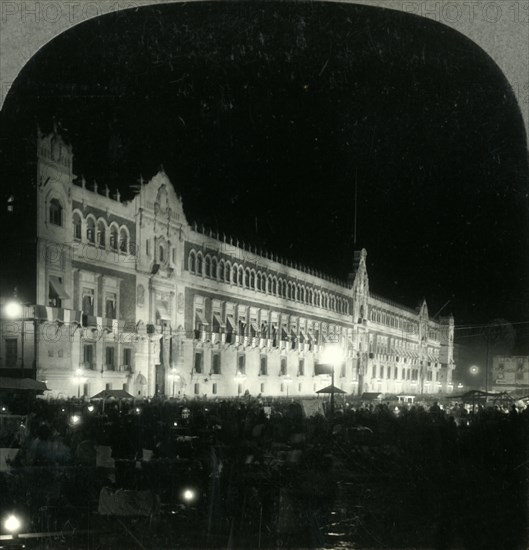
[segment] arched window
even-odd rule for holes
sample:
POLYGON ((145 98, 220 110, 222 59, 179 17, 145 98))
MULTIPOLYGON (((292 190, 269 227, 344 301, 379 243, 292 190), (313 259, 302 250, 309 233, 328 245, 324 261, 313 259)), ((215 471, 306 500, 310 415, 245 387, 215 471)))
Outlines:
POLYGON ((189 255, 188 264, 188 268, 190 272, 194 273, 196 268, 196 256, 194 251, 191 251, 189 255))
POLYGON ((104 223, 101 221, 99 221, 97 227, 97 243, 99 247, 104 248, 106 247, 106 229, 104 223))
POLYGON ((87 230, 86 237, 88 242, 94 244, 95 242, 96 234, 95 227, 95 223, 93 219, 88 217, 87 222, 87 230))
POLYGON ((272 279, 272 293, 273 295, 277 295, 278 286, 277 281, 276 279, 272 279))
POLYGON ((164 263, 165 261, 165 249, 163 244, 159 244, 159 249, 158 260, 160 264, 164 263))
POLYGON ((247 268, 244 273, 244 285, 246 288, 250 287, 250 272, 248 268, 247 268))
POLYGON ((110 232, 110 248, 114 250, 118 250, 118 231, 116 227, 112 225, 110 232))
POLYGON ((261 291, 261 273, 257 273, 256 280, 256 289, 259 291, 261 291))
POLYGON ((243 286, 244 284, 244 271, 242 266, 239 266, 238 273, 238 284, 239 286, 243 286))
POLYGON ((120 251, 126 253, 128 249, 128 236, 126 230, 123 228, 121 228, 120 233, 120 251))
POLYGON ((218 268, 217 259, 214 257, 212 260, 211 272, 211 276, 213 279, 217 279, 218 277, 218 268))
POLYGON ((237 284, 237 275, 238 271, 237 266, 235 263, 232 267, 231 274, 231 281, 233 284, 237 284))
POLYGON ((203 262, 203 258, 201 253, 198 253, 197 255, 196 268, 196 272, 198 275, 202 275, 203 262))
POLYGON ((220 260, 219 263, 218 272, 218 276, 219 280, 224 281, 225 279, 225 264, 224 260, 220 260))
POLYGON ((283 280, 281 284, 281 295, 282 297, 286 297, 287 290, 287 286, 286 281, 283 280))
POLYGON ((49 222, 54 225, 61 226, 63 225, 62 217, 63 213, 63 209, 61 204, 58 199, 51 199, 49 206, 49 222))
POLYGON ((268 290, 271 294, 275 295, 276 291, 275 292, 274 280, 271 275, 268 278, 268 290))
POLYGON ((230 282, 231 270, 231 266, 229 262, 226 262, 224 268, 224 280, 227 284, 228 283, 230 282))
POLYGON ((211 277, 211 258, 208 256, 205 257, 204 266, 204 273, 206 277, 211 277))
POLYGON ((75 212, 73 215, 73 235, 75 240, 81 240, 82 236, 82 222, 79 213, 75 212))
POLYGON ((300 301, 303 303, 305 303, 305 287, 301 287, 300 290, 300 301))
POLYGON ((252 271, 250 274, 250 287, 251 289, 255 289, 255 273, 252 271))

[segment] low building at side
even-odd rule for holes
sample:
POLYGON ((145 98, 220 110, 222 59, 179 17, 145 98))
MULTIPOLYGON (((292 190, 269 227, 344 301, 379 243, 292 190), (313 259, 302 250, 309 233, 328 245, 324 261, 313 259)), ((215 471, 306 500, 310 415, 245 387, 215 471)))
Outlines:
MULTIPOLYGON (((330 377, 318 374, 324 351, 331 343, 338 344, 344 355, 334 366, 335 385, 352 395, 366 392, 426 394, 452 391, 454 319, 450 316, 432 320, 425 302, 413 310, 370 292, 365 250, 356 252, 349 281, 340 281, 187 222, 181 199, 163 171, 138 186, 136 196, 128 202, 72 174, 72 149, 57 132, 38 135, 34 203, 27 202, 28 216, 35 211, 34 239, 25 254, 26 276, 20 278, 17 296, 10 295, 12 289, 2 289, 3 306, 14 298, 23 303, 22 313, 10 318, 3 307, 0 370, 13 376, 33 375, 45 381, 55 396, 93 395, 104 389, 125 389, 136 396, 234 396, 238 395, 309 396, 330 383, 330 377)), ((11 202, 13 211, 17 206, 16 196, 11 202)))
POLYGON ((493 357, 492 366, 492 376, 488 386, 492 391, 499 392, 505 391, 520 394, 529 395, 529 356, 509 356, 497 355, 493 357))

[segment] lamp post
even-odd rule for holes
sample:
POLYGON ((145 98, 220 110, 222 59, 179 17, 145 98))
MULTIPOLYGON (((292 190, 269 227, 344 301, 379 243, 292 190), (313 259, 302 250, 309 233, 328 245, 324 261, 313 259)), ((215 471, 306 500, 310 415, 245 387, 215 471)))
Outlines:
POLYGON ((473 365, 469 367, 469 373, 474 377, 476 377, 478 374, 480 369, 479 368, 477 365, 473 365))
POLYGON ((77 397, 79 401, 80 398, 80 389, 81 383, 83 383, 85 379, 83 375, 84 373, 83 368, 79 368, 75 371, 74 380, 77 384, 78 388, 77 397))
POLYGON ((338 342, 332 343, 326 345, 321 356, 321 363, 330 367, 331 369, 331 400, 330 404, 331 418, 333 418, 335 405, 334 398, 334 383, 335 367, 340 364, 345 360, 345 356, 343 348, 338 342))

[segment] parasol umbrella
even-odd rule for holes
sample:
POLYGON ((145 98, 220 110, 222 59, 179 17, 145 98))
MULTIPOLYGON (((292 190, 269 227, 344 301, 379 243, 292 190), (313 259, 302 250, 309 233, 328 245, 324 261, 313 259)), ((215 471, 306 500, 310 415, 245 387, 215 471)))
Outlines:
POLYGON ((340 394, 344 394, 347 392, 343 390, 331 384, 331 385, 325 387, 317 391, 316 393, 321 394, 331 394, 335 393, 340 394))

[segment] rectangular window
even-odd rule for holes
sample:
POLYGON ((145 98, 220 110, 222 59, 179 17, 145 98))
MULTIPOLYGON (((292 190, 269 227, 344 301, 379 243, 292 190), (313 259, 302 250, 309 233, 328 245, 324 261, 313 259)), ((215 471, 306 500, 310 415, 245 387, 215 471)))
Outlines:
POLYGON ((105 388, 107 390, 112 390, 112 383, 106 383, 105 388))
POLYGON ((48 289, 48 306, 51 307, 60 308, 61 306, 61 301, 60 297, 51 282, 49 282, 48 289))
POLYGON ((394 367, 394 379, 397 379, 398 377, 398 368, 396 367, 394 367))
POLYGON ((304 359, 300 359, 299 361, 298 368, 298 373, 301 377, 302 376, 305 374, 305 370, 304 359))
POLYGON ((221 357, 219 353, 213 353, 212 356, 212 367, 211 374, 218 375, 222 374, 221 373, 221 357))
POLYGON ((105 302, 105 317, 109 319, 116 319, 116 309, 117 297, 115 293, 111 293, 106 295, 105 302))
POLYGON ((82 293, 82 310, 83 314, 94 316, 94 297, 95 293, 93 289, 83 288, 82 293))
POLYGON ((212 394, 215 395, 217 394, 217 383, 213 383, 212 386, 212 394))
POLYGON ((383 379, 384 377, 385 372, 384 371, 384 366, 380 366, 380 378, 383 379))
POLYGON ((266 375, 268 374, 267 369, 267 357, 265 356, 261 356, 260 359, 260 370, 259 374, 262 375, 266 375))
POLYGON ((194 386, 194 393, 195 395, 199 395, 200 393, 200 385, 197 383, 195 383, 194 386))
POLYGON ((265 385, 266 384, 262 383, 260 385, 260 393, 264 393, 265 389, 265 385))
POLYGON ((6 353, 5 357, 6 361, 6 367, 15 367, 17 362, 18 342, 17 338, 7 338, 5 341, 5 345, 6 353))
POLYGON ((132 364, 132 349, 130 348, 124 348, 123 351, 123 365, 129 368, 132 364))
POLYGON ((85 368, 91 369, 93 368, 94 356, 94 348, 92 344, 85 344, 83 347, 83 361, 85 365, 85 368))
POLYGON ((194 366, 194 368, 195 372, 201 374, 202 372, 202 353, 195 353, 194 366))
POLYGON ((151 240, 147 239, 145 244, 146 244, 145 248, 147 257, 148 256, 150 256, 150 241, 151 240))
POLYGON ((113 347, 106 347, 105 351, 106 365, 107 370, 114 370, 115 368, 115 348, 113 347))
POLYGON ((374 366, 373 364, 372 369, 372 377, 373 379, 376 378, 377 369, 375 364, 374 366))
MULTIPOLYGON (((280 363, 280 375, 284 376, 285 375, 287 374, 287 362, 286 358, 281 358, 280 363)), ((283 391, 282 389, 281 391, 283 391)))
POLYGON ((432 371, 427 371, 427 381, 432 381, 433 377, 432 375, 432 371))
POLYGON ((84 383, 83 386, 83 396, 88 396, 89 394, 89 385, 88 383, 84 383))
POLYGON ((238 358, 238 370, 240 373, 245 374, 245 355, 239 355, 238 358))
POLYGON ((176 249, 174 248, 172 248, 172 263, 175 264, 176 262, 176 249))

